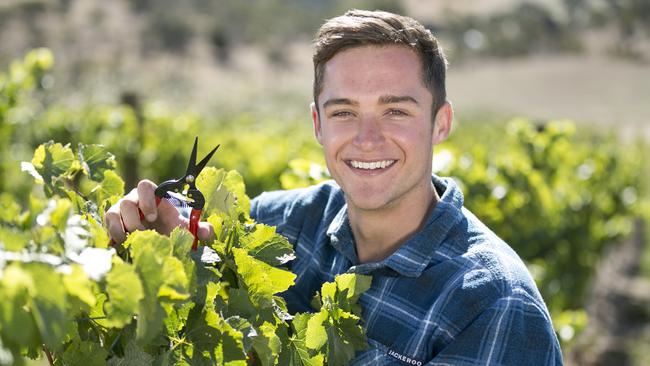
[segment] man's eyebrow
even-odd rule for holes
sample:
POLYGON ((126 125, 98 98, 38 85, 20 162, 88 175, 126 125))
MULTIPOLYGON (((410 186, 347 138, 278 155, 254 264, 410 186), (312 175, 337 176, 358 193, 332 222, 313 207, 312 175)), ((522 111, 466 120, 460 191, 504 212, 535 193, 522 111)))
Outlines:
POLYGON ((414 98, 410 96, 406 95, 402 96, 398 95, 384 95, 379 97, 379 103, 382 104, 390 104, 404 102, 410 102, 415 104, 419 104, 419 102, 414 98))
POLYGON ((324 102, 326 103, 323 103, 323 109, 333 105, 350 105, 355 106, 359 105, 359 103, 347 98, 332 98, 334 99, 329 99, 324 102))
POLYGON ((335 98, 324 101, 323 108, 327 108, 328 106, 335 105, 350 105, 354 106, 358 105, 358 102, 355 102, 350 99, 346 98, 335 98))

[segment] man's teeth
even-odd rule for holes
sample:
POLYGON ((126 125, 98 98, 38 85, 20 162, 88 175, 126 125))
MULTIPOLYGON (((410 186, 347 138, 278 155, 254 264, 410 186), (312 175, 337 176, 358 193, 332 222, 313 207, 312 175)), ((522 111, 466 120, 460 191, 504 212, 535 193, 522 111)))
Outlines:
POLYGON ((387 160, 371 162, 363 162, 351 160, 351 164, 354 168, 365 169, 373 170, 375 169, 384 168, 391 165, 396 161, 392 160, 387 160))

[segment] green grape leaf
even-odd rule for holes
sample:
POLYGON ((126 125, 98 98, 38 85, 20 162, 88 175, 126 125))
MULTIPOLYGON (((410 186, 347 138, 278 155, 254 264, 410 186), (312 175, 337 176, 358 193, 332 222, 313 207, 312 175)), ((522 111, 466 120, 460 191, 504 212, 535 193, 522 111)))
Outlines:
POLYGON ((246 249, 236 248, 232 249, 237 268, 238 276, 248 289, 249 295, 254 305, 261 307, 267 307, 272 306, 273 295, 286 290, 294 284, 296 275, 288 271, 273 267, 248 255, 246 249))
POLYGON ((370 288, 372 283, 372 278, 371 276, 348 273, 337 275, 335 279, 337 290, 336 300, 340 308, 349 312, 358 312, 355 306, 358 300, 359 296, 370 288))
POLYGON ((158 297, 164 300, 173 301, 178 301, 187 299, 190 295, 187 291, 188 281, 183 264, 179 259, 170 256, 163 259, 162 273, 164 281, 158 291, 158 297))
POLYGON ((138 312, 140 302, 144 296, 143 288, 141 281, 136 272, 134 266, 123 262, 119 257, 114 256, 111 270, 106 276, 106 292, 108 296, 108 301, 104 306, 106 314, 106 318, 103 322, 109 327, 123 327, 131 322, 134 314, 138 312))
POLYGON ((2 276, 0 279, 0 295, 1 293, 4 301, 0 301, 0 333, 7 344, 14 344, 18 346, 36 346, 39 344, 38 335, 38 330, 31 314, 28 308, 32 297, 36 290, 35 280, 31 272, 24 268, 18 263, 12 263, 2 270, 2 276))
POLYGON ((145 230, 143 231, 138 231, 131 233, 123 244, 124 248, 131 248, 131 253, 137 263, 137 261, 141 252, 149 250, 153 251, 160 258, 168 256, 172 253, 171 241, 169 237, 164 236, 152 230, 145 230))
POLYGON ((163 272, 161 268, 163 265, 163 258, 155 253, 153 247, 141 247, 135 261, 136 270, 143 285, 143 292, 144 296, 140 303, 138 320, 137 325, 137 339, 143 344, 150 342, 159 335, 163 328, 163 320, 165 313, 160 303, 158 296, 160 287, 164 284, 163 272))
MULTIPOLYGON (((0 193, 0 223, 9 223, 7 224, 17 225, 21 216, 21 207, 13 196, 7 193, 0 193)), ((1 238, 5 236, 0 236, 1 238)))
POLYGON ((49 213, 49 220, 52 225, 59 231, 65 231, 68 223, 68 218, 73 214, 72 209, 72 204, 69 200, 65 199, 57 199, 49 201, 54 204, 52 209, 49 213))
POLYGON ((106 315, 105 310, 105 304, 108 299, 106 293, 98 293, 96 296, 96 303, 94 307, 90 310, 89 314, 89 318, 92 318, 94 322, 103 327, 108 328, 112 327, 109 320, 106 315))
POLYGON ((60 195, 69 199, 73 205, 74 209, 78 212, 83 213, 93 213, 93 214, 97 212, 97 207, 94 202, 86 200, 83 196, 76 192, 72 190, 67 189, 60 186, 56 186, 56 192, 60 195))
POLYGON ((216 239, 218 240, 222 240, 224 239, 220 237, 224 232, 224 221, 226 221, 226 216, 222 213, 212 213, 207 217, 206 221, 212 225, 215 233, 217 235, 216 239))
POLYGON ((321 288, 320 299, 316 297, 312 303, 319 305, 320 311, 312 316, 308 321, 307 325, 305 345, 312 350, 325 350, 327 365, 345 365, 354 357, 356 351, 368 347, 363 329, 359 324, 361 319, 353 312, 361 312, 356 302, 361 294, 370 288, 372 277, 354 274, 343 274, 337 276, 334 282, 324 283, 321 288))
POLYGON ((372 280, 372 276, 354 274, 350 273, 336 275, 335 282, 340 293, 345 293, 347 298, 351 301, 356 302, 359 296, 366 291, 371 287, 372 280))
POLYGON ((231 327, 238 332, 242 334, 242 339, 243 349, 244 353, 248 353, 252 346, 252 338, 256 333, 256 331, 248 320, 240 316, 236 315, 237 316, 232 316, 225 319, 226 323, 231 327))
POLYGON ((341 330, 335 327, 327 327, 327 366, 341 366, 345 365, 355 357, 355 345, 350 344, 345 334, 342 334, 341 330))
POLYGON ((103 349, 101 345, 98 343, 86 341, 82 341, 78 342, 72 342, 62 355, 63 365, 107 365, 105 360, 108 355, 107 351, 103 349))
POLYGON ((311 355, 315 352, 306 347, 306 342, 308 323, 312 316, 311 314, 296 314, 290 326, 293 328, 293 334, 289 339, 283 350, 283 352, 280 356, 281 364, 313 366, 320 366, 324 365, 324 356, 322 353, 318 353, 311 355))
POLYGON ((163 331, 163 320, 165 312, 161 305, 160 301, 176 301, 188 299, 189 295, 187 288, 188 282, 183 263, 178 259, 172 256, 173 252, 171 239, 150 230, 148 231, 139 231, 131 234, 125 243, 125 247, 130 247, 134 262, 135 268, 142 282, 144 296, 140 303, 139 315, 137 327, 137 339, 143 344, 152 340, 163 331))
POLYGON ((196 285, 197 280, 195 270, 196 263, 189 253, 192 253, 191 250, 194 238, 192 234, 187 230, 183 228, 177 227, 172 232, 170 235, 170 241, 171 243, 173 256, 182 262, 186 276, 188 276, 188 288, 193 289, 196 285))
POLYGON ((256 351, 258 360, 261 362, 262 366, 267 366, 274 365, 282 348, 281 340, 276 334, 276 326, 268 322, 264 322, 257 330, 257 333, 251 337, 253 347, 256 351))
POLYGON ((79 144, 77 151, 78 158, 81 163, 81 166, 85 174, 94 181, 99 182, 105 180, 105 176, 106 171, 110 171, 116 167, 115 156, 109 152, 107 150, 103 145, 94 145, 96 144, 89 145, 79 144))
POLYGON ((194 238, 192 234, 187 230, 181 227, 177 227, 171 232, 170 237, 173 255, 184 262, 186 258, 188 262, 194 262, 189 258, 188 253, 190 253, 194 238))
POLYGON ((63 276, 63 283, 68 294, 75 297, 90 308, 94 307, 96 303, 96 298, 93 292, 93 282, 88 277, 81 266, 77 265, 72 265, 71 273, 67 274, 63 276))
POLYGON ((164 320, 164 324, 168 335, 175 335, 179 332, 184 328, 187 321, 188 316, 189 312, 194 305, 192 302, 186 302, 182 304, 164 303, 162 305, 167 315, 164 320))
POLYGON ((0 247, 2 247, 8 251, 13 251, 17 252, 22 250, 28 244, 31 239, 31 237, 28 232, 22 231, 16 228, 13 228, 0 226, 0 247))
POLYGON ((197 290, 193 293, 192 298, 193 301, 201 305, 210 304, 214 299, 221 287, 219 280, 221 275, 217 269, 211 266, 196 265, 195 270, 197 290), (218 285, 216 288, 212 287, 218 285))
POLYGON ((294 259, 295 255, 292 246, 285 237, 276 234, 274 227, 261 224, 256 224, 253 230, 248 232, 240 238, 240 243, 241 247, 248 250, 248 254, 255 258, 273 266, 281 266, 294 259))
POLYGON ((248 318, 252 318, 258 313, 258 309, 252 304, 250 299, 246 290, 242 288, 229 288, 228 291, 228 301, 227 305, 222 310, 226 316, 230 317, 231 316, 239 315, 248 318))
POLYGON ((325 282, 321 287, 320 295, 322 304, 329 304, 337 301, 337 287, 335 282, 325 282))
POLYGON ((230 170, 227 174, 224 183, 227 188, 235 195, 240 214, 241 213, 248 217, 250 209, 250 199, 246 194, 246 190, 243 178, 238 172, 234 170, 230 170))
POLYGON ((216 211, 217 212, 232 213, 236 202, 236 197, 233 192, 229 190, 227 186, 224 182, 227 174, 225 170, 221 169, 216 169, 211 167, 207 167, 200 174, 196 181, 196 185, 203 194, 205 198, 205 202, 204 211, 209 215, 216 211))
POLYGON ((354 358, 356 350, 363 349, 367 347, 366 339, 362 328, 358 324, 360 319, 354 315, 335 308, 335 315, 324 309, 317 313, 312 315, 307 322, 307 327, 305 337, 305 346, 310 349, 324 352, 327 360, 327 365, 332 365, 341 366, 346 364, 354 358))
POLYGON ((243 334, 229 324, 217 313, 213 309, 206 307, 201 310, 199 307, 194 307, 190 312, 187 323, 187 328, 194 330, 186 336, 193 344, 193 350, 191 360, 191 365, 211 365, 215 364, 232 365, 246 365, 243 343, 243 334))
POLYGON ((125 183, 119 175, 112 170, 105 170, 103 173, 103 177, 99 184, 92 189, 91 193, 96 202, 100 204, 107 199, 112 203, 124 195, 124 189, 125 183))
MULTIPOLYGON (((221 342, 220 347, 222 354, 222 361, 224 365, 237 366, 247 366, 243 343, 243 334, 239 331, 235 329, 222 318, 218 316, 218 323, 216 324, 221 330, 221 342)), ((210 312, 208 317, 206 319, 210 317, 215 312, 210 312)), ((209 325, 213 322, 208 321, 209 325)))
POLYGON ((321 353, 318 354, 310 358, 305 358, 301 357, 301 362, 306 366, 321 366, 325 364, 325 355, 321 353))
POLYGON ((98 248, 107 249, 110 242, 108 235, 105 228, 93 216, 89 214, 84 214, 83 218, 88 224, 89 240, 94 248, 98 248))
POLYGON ((318 292, 312 301, 312 306, 320 311, 323 304, 336 304, 337 307, 345 311, 358 314, 360 310, 356 304, 359 296, 370 288, 372 281, 372 277, 370 276, 349 273, 337 275, 334 282, 327 282, 322 285, 320 293, 320 298, 318 292))
POLYGON ((34 156, 31 162, 35 169, 43 179, 46 190, 46 194, 51 195, 55 192, 53 184, 62 176, 68 177, 73 175, 80 167, 79 161, 75 159, 75 157, 69 146, 64 146, 59 143, 55 143, 51 141, 41 145, 35 150, 34 156))
POLYGON ((45 344, 50 348, 54 350, 60 347, 68 334, 73 330, 74 322, 71 321, 71 316, 68 312, 67 306, 66 291, 60 273, 55 272, 53 268, 48 265, 37 263, 30 263, 24 267, 30 271, 33 277, 36 290, 33 299, 33 316, 45 344))
POLYGON ((207 318, 207 312, 211 312, 215 318, 219 316, 211 310, 203 308, 200 306, 194 306, 189 312, 186 325, 187 329, 193 330, 187 334, 187 340, 191 345, 190 364, 195 365, 211 365, 216 363, 217 359, 217 354, 220 337, 220 332, 217 326, 211 326, 214 324, 209 324, 207 318))
MULTIPOLYGON (((357 316, 348 312, 341 312, 339 315, 334 328, 339 332, 343 345, 350 346, 354 349, 350 352, 354 356, 354 350, 360 350, 368 347, 366 337, 362 327, 359 324, 361 319, 357 316)), ((330 352, 333 349, 329 337, 327 342, 330 342, 330 352)), ((347 364, 347 361, 343 362, 347 364)))
POLYGON ((165 312, 160 303, 158 295, 161 287, 165 283, 164 273, 164 258, 170 256, 172 252, 171 239, 151 230, 135 232, 129 235, 123 246, 131 249, 131 254, 133 258, 136 271, 142 283, 144 297, 140 302, 136 334, 137 339, 142 345, 150 342, 160 334, 163 329, 163 320, 165 312))
POLYGON ((127 344, 124 351, 124 357, 119 359, 115 362, 110 363, 111 366, 132 366, 151 365, 154 359, 151 355, 144 351, 144 349, 137 344, 133 338, 127 344))
POLYGON ((307 322, 305 344, 307 348, 314 350, 318 350, 325 345, 328 340, 327 337, 328 337, 325 325, 328 319, 328 313, 322 309, 320 312, 312 314, 307 322))

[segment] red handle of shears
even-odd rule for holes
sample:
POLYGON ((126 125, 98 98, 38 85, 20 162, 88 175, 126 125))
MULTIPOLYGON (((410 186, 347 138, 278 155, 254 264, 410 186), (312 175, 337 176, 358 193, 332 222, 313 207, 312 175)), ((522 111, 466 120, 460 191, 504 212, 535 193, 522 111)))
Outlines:
POLYGON ((194 238, 193 244, 192 245, 192 249, 193 251, 197 250, 198 240, 198 226, 199 222, 202 212, 202 210, 193 208, 190 215, 189 226, 189 231, 193 234, 194 238))

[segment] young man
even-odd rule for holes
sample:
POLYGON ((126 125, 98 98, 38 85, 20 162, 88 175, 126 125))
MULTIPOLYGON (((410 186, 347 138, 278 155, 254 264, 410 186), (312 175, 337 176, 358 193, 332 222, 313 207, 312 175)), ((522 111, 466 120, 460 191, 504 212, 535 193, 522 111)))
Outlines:
MULTIPOLYGON (((446 138, 450 131, 453 113, 445 94, 446 60, 434 37, 413 19, 388 13, 355 10, 326 22, 317 35, 314 63, 315 73, 312 117, 316 137, 323 147, 328 168, 335 181, 300 190, 264 193, 252 202, 251 215, 258 221, 274 226, 294 244, 297 258, 292 264, 292 270, 298 275, 296 284, 285 295, 290 311, 309 311, 311 298, 323 282, 332 280, 337 273, 351 272, 373 275, 372 287, 360 297, 365 327, 371 348, 358 354, 353 365, 556 365, 562 363, 560 348, 546 307, 527 269, 516 253, 463 207, 463 196, 453 180, 431 175, 432 148, 446 138)), ((175 209, 164 203, 156 210, 153 195, 154 183, 144 181, 107 213, 110 235, 118 242, 124 241, 125 232, 144 228, 138 217, 138 206, 153 226, 164 233, 183 223, 175 209)), ((209 226, 201 226, 199 236, 210 238, 209 226)))

